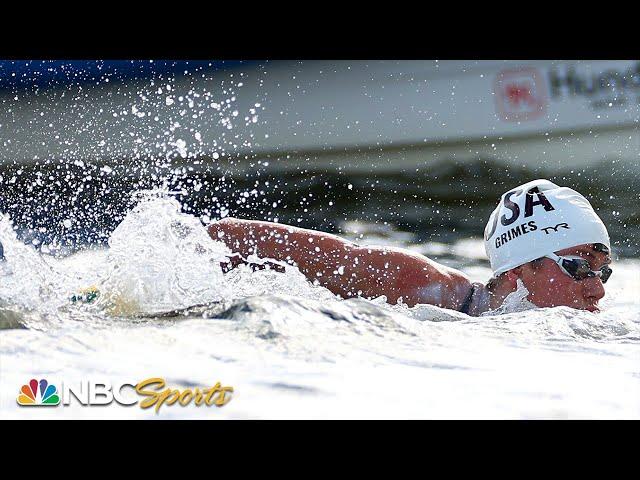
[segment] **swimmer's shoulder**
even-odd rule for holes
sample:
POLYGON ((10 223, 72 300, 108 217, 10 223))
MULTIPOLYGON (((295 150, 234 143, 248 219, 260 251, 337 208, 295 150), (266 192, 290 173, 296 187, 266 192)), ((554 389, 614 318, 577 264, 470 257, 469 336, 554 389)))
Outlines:
POLYGON ((417 290, 417 295, 419 299, 416 303, 429 303, 440 307, 458 311, 462 311, 469 308, 469 302, 473 295, 474 287, 474 283, 462 272, 456 269, 439 264, 429 260, 432 265, 431 268, 424 269, 420 279, 416 282, 417 290))

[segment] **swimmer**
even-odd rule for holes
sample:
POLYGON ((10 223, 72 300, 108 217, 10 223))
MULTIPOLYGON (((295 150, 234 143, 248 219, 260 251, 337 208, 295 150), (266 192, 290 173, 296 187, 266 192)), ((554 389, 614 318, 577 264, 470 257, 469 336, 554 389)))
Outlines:
POLYGON ((411 251, 389 247, 362 246, 330 234, 276 223, 226 218, 208 225, 209 235, 215 240, 223 241, 236 255, 225 269, 236 268, 250 253, 296 266, 310 281, 323 286, 343 298, 359 297, 372 298, 384 295, 389 303, 394 304, 400 299, 407 305, 430 304, 475 316, 500 307, 506 297, 517 289, 519 279, 529 291, 527 299, 538 307, 566 306, 597 313, 599 300, 605 295, 604 285, 611 274, 610 240, 606 228, 586 198, 568 187, 560 187, 547 180, 539 179, 527 183, 506 192, 491 215, 485 229, 484 242, 493 275, 487 283, 471 282, 465 274, 411 251))

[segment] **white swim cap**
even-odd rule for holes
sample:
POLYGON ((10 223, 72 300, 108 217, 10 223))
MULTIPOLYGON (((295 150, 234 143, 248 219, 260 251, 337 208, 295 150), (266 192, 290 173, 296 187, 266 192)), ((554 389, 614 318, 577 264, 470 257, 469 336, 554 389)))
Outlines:
POLYGON ((553 252, 583 244, 600 243, 611 249, 607 230, 587 199, 577 192, 567 187, 560 187, 547 180, 538 179, 514 188, 503 195, 498 206, 492 213, 485 229, 485 249, 495 276, 553 252))

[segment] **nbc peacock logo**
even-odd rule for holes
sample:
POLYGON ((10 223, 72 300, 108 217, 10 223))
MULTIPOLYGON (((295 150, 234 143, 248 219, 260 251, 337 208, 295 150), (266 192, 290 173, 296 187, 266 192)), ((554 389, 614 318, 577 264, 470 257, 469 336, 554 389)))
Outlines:
POLYGON ((60 398, 56 386, 48 383, 47 379, 41 379, 39 383, 36 379, 31 379, 28 385, 23 385, 17 399, 17 403, 22 406, 57 406, 60 402, 60 398))

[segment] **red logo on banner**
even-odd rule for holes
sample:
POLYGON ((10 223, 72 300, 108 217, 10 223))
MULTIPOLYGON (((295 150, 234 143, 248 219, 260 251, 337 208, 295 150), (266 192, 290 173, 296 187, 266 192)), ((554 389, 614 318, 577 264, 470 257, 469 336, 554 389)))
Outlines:
POLYGON ((546 107, 546 93, 542 79, 537 70, 533 68, 521 68, 523 69, 507 70, 498 73, 494 87, 497 105, 497 112, 504 121, 532 120, 544 114, 546 107))

